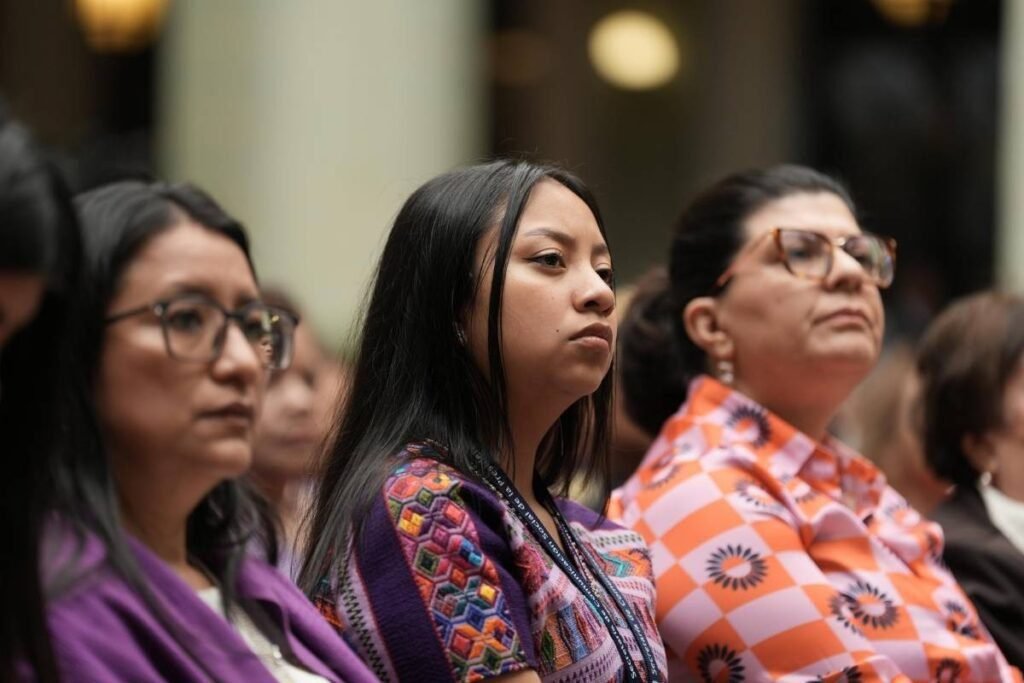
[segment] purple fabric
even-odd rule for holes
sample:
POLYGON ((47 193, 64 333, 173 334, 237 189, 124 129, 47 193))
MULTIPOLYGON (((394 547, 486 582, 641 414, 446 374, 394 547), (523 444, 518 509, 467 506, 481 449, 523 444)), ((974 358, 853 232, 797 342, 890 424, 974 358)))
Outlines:
MULTIPOLYGON (((352 542, 339 569, 323 579, 313 601, 381 680, 471 682, 533 668, 543 681, 608 683, 622 679, 623 666, 612 637, 589 601, 549 557, 518 518, 492 490, 441 462, 430 443, 411 443, 367 513, 358 542, 352 542)), ((561 500, 556 502, 579 539, 636 614, 655 653, 655 665, 664 671, 664 656, 654 622, 654 586, 648 551, 637 533, 625 530, 572 502, 561 500)), ((616 624, 637 662, 643 655, 621 616, 616 624)), ((613 614, 618 613, 599 587, 598 597, 613 614)))
MULTIPOLYGON (((161 622, 143 600, 104 562, 105 548, 98 539, 88 536, 76 558, 74 583, 48 605, 48 620, 63 681, 160 681, 275 682, 271 674, 230 625, 210 609, 186 583, 142 544, 130 539, 131 546, 146 581, 167 618, 170 627, 161 622), (186 643, 191 655, 178 643, 186 643)), ((302 594, 272 566, 251 558, 241 566, 237 584, 238 599, 255 601, 285 635, 289 647, 303 667, 331 681, 365 682, 377 680, 325 622, 302 594)), ((64 534, 64 546, 75 543, 74 539, 64 534)), ((64 547, 62 555, 72 554, 64 547)))

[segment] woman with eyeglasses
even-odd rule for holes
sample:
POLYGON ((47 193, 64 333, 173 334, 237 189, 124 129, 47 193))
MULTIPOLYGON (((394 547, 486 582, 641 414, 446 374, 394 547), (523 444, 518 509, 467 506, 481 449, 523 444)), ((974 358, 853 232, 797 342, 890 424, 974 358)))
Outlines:
MULTIPOLYGON (((669 283, 658 306, 651 306, 650 334, 674 341, 679 364, 649 391, 664 405, 658 390, 674 386, 680 406, 674 414, 660 413, 663 429, 636 473, 614 493, 608 516, 640 532, 651 546, 658 596, 657 619, 670 659, 670 675, 684 680, 1011 681, 1017 676, 978 620, 975 609, 941 561, 942 531, 913 511, 870 462, 828 435, 829 424, 845 399, 873 367, 879 354, 885 320, 879 291, 893 282, 895 251, 894 241, 861 230, 850 195, 838 182, 806 167, 782 166, 728 176, 696 197, 680 217, 672 241, 669 283)), ((627 409, 638 414, 646 409, 642 385, 627 391, 627 409)), ((632 358, 624 383, 643 377, 644 358, 632 358)))
POLYGON ((664 681, 664 653, 654 625, 650 557, 640 537, 563 498, 571 482, 603 466, 609 446, 612 365, 616 323, 612 260, 597 204, 582 182, 559 168, 502 160, 449 172, 425 183, 407 200, 394 222, 377 270, 344 414, 331 446, 316 495, 300 584, 383 681, 664 681))
POLYGON ((83 227, 86 277, 73 311, 78 366, 68 379, 74 402, 69 439, 56 480, 58 502, 44 548, 50 604, 49 623, 61 676, 70 681, 359 681, 373 678, 300 594, 275 568, 275 532, 265 509, 240 478, 251 464, 254 429, 269 375, 289 364, 296 318, 291 313, 261 302, 244 229, 209 197, 193 186, 119 182, 82 195, 77 202, 83 227))
POLYGON ((69 356, 61 344, 69 332, 66 313, 67 299, 73 289, 78 265, 78 232, 69 195, 56 172, 33 143, 26 129, 8 117, 0 102, 0 458, 5 472, 0 484, 0 587, 0 681, 15 680, 18 667, 29 668, 36 680, 45 682, 57 680, 46 625, 38 568, 38 540, 51 487, 48 477, 57 448, 61 415, 55 407, 69 356))

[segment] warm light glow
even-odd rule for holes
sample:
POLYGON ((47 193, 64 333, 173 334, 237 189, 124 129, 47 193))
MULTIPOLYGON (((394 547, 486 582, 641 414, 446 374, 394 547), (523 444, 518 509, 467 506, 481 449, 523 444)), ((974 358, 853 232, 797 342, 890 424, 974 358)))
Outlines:
POLYGON ((680 50, 672 33, 662 21, 648 13, 630 10, 617 12, 606 16, 593 27, 589 37, 589 56, 595 69, 600 76, 612 84, 625 89, 638 90, 653 89, 664 85, 674 78, 680 67, 680 50))
POLYGON ((158 34, 168 5, 168 0, 75 0, 75 10, 84 31, 87 43, 94 49, 101 52, 112 52, 136 50, 148 45, 158 34))
POLYGON ((938 23, 946 18, 952 0, 872 0, 876 8, 883 16, 889 22, 902 27, 911 28, 922 26, 929 22, 938 23))

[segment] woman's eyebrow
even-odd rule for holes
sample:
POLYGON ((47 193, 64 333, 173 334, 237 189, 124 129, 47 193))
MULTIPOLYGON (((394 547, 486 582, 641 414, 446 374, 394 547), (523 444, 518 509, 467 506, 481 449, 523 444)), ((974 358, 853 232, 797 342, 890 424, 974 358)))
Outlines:
MULTIPOLYGON (((537 227, 529 230, 523 233, 523 237, 532 237, 534 236, 547 237, 559 243, 569 249, 574 248, 577 244, 576 238, 566 232, 552 228, 546 227, 537 227)), ((602 241, 594 246, 592 250, 593 255, 605 255, 609 254, 609 250, 606 244, 602 241)))

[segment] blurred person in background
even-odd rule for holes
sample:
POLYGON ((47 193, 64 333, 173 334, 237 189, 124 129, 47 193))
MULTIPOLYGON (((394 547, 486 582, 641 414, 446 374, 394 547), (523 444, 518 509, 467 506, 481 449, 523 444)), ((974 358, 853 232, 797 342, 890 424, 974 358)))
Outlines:
POLYGON ((886 477, 887 483, 898 491, 907 501, 910 507, 922 515, 929 516, 936 506, 944 500, 950 485, 937 477, 925 459, 923 446, 916 422, 916 411, 919 388, 914 351, 908 343, 896 343, 884 353, 878 365, 854 393, 844 411, 844 423, 852 442, 858 444, 858 450, 877 464, 886 477))
POLYGON ((926 458, 938 476, 955 484, 954 493, 932 514, 945 530, 945 560, 977 607, 983 622, 1013 664, 1024 667, 1024 297, 989 291, 957 300, 935 319, 920 342, 917 363, 921 385, 919 410, 926 458))
POLYGON ((306 489, 320 448, 325 438, 327 421, 323 414, 324 408, 317 401, 325 401, 332 407, 338 402, 337 389, 333 395, 322 385, 332 381, 337 382, 329 366, 331 362, 323 351, 309 322, 304 320, 291 297, 280 288, 263 287, 262 300, 269 305, 295 313, 300 321, 296 327, 291 362, 289 366, 272 374, 267 387, 260 416, 256 426, 252 466, 250 477, 274 508, 283 530, 280 567, 290 575, 297 529, 307 501, 306 489))
POLYGON ((616 322, 612 261, 596 202, 577 178, 554 167, 504 160, 453 171, 432 179, 415 191, 399 212, 381 256, 367 310, 344 417, 331 446, 315 501, 300 584, 384 681, 664 681, 664 654, 653 622, 653 589, 649 555, 639 536, 562 497, 576 478, 602 469, 608 456, 616 322))
MULTIPOLYGON (((622 483, 635 471, 657 432, 650 433, 639 426, 629 414, 621 387, 621 382, 617 377, 616 384, 617 390, 613 399, 613 412, 614 416, 608 478, 592 479, 585 485, 575 481, 570 491, 570 498, 596 511, 604 511, 610 491, 622 483)), ((635 285, 618 288, 616 292, 616 310, 621 311, 619 327, 620 333, 638 322, 643 317, 652 283, 665 273, 662 268, 660 273, 656 271, 643 275, 635 285)), ((617 356, 615 366, 620 378, 622 370, 621 344, 616 350, 617 356)))
POLYGON ((9 118, 0 102, 0 439, 0 456, 4 468, 0 496, 0 604, 0 681, 14 680, 16 667, 27 666, 38 681, 55 681, 57 676, 45 622, 37 561, 41 524, 50 493, 49 474, 55 457, 62 421, 57 399, 67 368, 68 350, 63 344, 68 335, 67 300, 78 271, 79 239, 70 198, 59 177, 34 146, 26 130, 9 118))
POLYGON ((273 567, 277 544, 267 505, 248 489, 242 476, 251 466, 255 425, 270 372, 289 367, 295 322, 290 313, 261 302, 243 227, 194 186, 119 182, 91 191, 76 200, 83 232, 85 284, 73 300, 77 367, 68 379, 75 392, 69 435, 74 448, 65 449, 56 479, 58 514, 44 544, 49 596, 48 617, 57 661, 66 679, 96 681, 318 681, 371 680, 369 673, 292 584, 273 567))
MULTIPOLYGON (((730 175, 695 197, 675 228, 664 307, 684 377, 674 388, 680 407, 647 417, 665 424, 636 474, 613 494, 608 516, 640 532, 651 545, 658 595, 657 617, 674 676, 712 680, 1016 680, 1017 675, 980 625, 971 603, 941 562, 942 535, 939 527, 913 512, 873 465, 826 432, 844 401, 874 366, 881 348, 885 318, 879 291, 894 279, 895 246, 892 240, 861 231, 849 193, 834 179, 802 166, 781 166, 730 175)), ((659 375, 655 364, 643 375, 657 388, 659 375)), ((660 363, 663 352, 652 347, 650 361, 660 363)), ((640 373, 624 374, 627 385, 640 373)), ((664 378, 680 379, 672 370, 664 378)))
POLYGON ((651 269, 638 279, 631 298, 623 313, 620 328, 618 366, 620 381, 617 394, 618 409, 617 422, 627 426, 626 435, 621 439, 627 445, 621 458, 612 465, 613 487, 619 487, 634 473, 653 441, 658 437, 663 421, 658 416, 675 411, 679 404, 678 387, 683 381, 682 367, 675 352, 671 320, 662 309, 665 304, 664 292, 669 283, 667 270, 660 266, 651 269))

